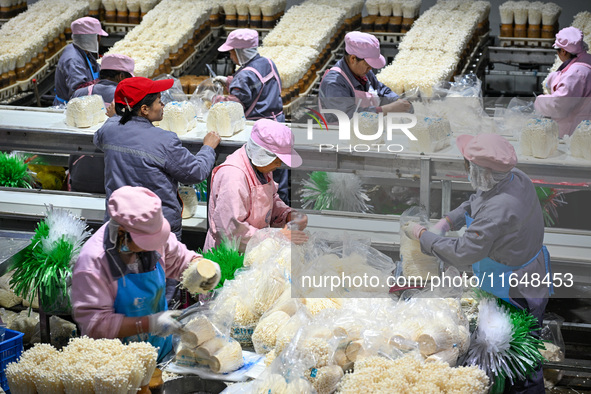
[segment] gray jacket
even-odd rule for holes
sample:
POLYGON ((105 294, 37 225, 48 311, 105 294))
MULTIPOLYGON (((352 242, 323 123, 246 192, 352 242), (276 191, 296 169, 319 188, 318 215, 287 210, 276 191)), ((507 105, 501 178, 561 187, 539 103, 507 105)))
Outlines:
MULTIPOLYGON (((115 91, 118 84, 113 81, 105 79, 100 79, 96 84, 92 86, 92 95, 100 95, 105 103, 109 104, 113 102, 115 91)), ((78 89, 73 93, 72 98, 80 97, 89 95, 90 87, 84 87, 79 89, 78 89)))
MULTIPOLYGON (((486 257, 509 266, 520 266, 532 259, 542 248, 544 233, 544 223, 541 208, 533 184, 527 175, 520 170, 514 168, 509 175, 487 192, 478 191, 456 209, 447 214, 453 225, 451 230, 458 230, 466 224, 465 215, 466 211, 474 220, 461 238, 443 237, 427 231, 420 238, 421 249, 424 253, 437 256, 444 262, 455 266, 459 269, 470 271, 471 265, 486 257)), ((539 298, 548 297, 548 289, 544 286, 531 287, 511 289, 512 298, 539 298)), ((544 253, 540 253, 534 262, 517 272, 517 275, 538 273, 544 278, 545 272, 544 253)))
MULTIPOLYGON (((99 73, 100 67, 94 57, 90 55, 87 56, 84 51, 73 44, 68 44, 65 48, 59 60, 55 73, 55 86, 56 96, 63 100, 67 101, 71 98, 73 93, 83 84, 94 80, 92 72, 99 73), (89 63, 93 70, 90 70, 89 63)), ((54 105, 59 105, 61 101, 54 99, 54 105)))
POLYGON ((203 181, 210 173, 215 163, 215 152, 210 146, 205 146, 195 155, 182 146, 181 142, 176 134, 153 126, 150 121, 137 115, 124 125, 119 124, 120 116, 113 116, 94 134, 94 144, 104 152, 105 168, 105 185, 107 202, 113 191, 125 185, 147 187, 161 198, 164 216, 170 223, 172 231, 179 237, 181 233, 181 205, 178 195, 178 183, 193 184, 203 181))

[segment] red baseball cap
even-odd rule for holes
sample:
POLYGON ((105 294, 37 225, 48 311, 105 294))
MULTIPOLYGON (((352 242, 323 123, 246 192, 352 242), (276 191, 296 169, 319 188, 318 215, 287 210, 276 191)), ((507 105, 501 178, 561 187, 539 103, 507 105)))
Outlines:
POLYGON ((174 79, 167 79, 155 81, 148 78, 140 77, 134 77, 125 79, 118 84, 114 95, 115 103, 124 104, 133 107, 143 99, 147 94, 158 93, 170 89, 174 83, 174 79))

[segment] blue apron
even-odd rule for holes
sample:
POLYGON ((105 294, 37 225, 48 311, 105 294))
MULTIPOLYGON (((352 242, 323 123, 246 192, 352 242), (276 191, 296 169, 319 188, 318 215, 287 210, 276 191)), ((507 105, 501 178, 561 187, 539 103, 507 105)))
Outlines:
MULTIPOLYGON (((99 78, 100 74, 100 72, 95 72, 89 59, 86 53, 84 53, 90 71, 92 75, 93 81, 99 78)), ((63 99, 57 96, 57 93, 55 96, 55 99, 59 102, 63 104, 67 104, 68 100, 63 99)))
MULTIPOLYGON (((118 289, 114 305, 115 312, 122 314, 128 317, 137 317, 144 316, 168 310, 165 294, 165 275, 160 263, 157 263, 155 269, 149 272, 134 274, 128 274, 118 279, 118 289)), ((127 337, 122 340, 125 343, 143 341, 150 342, 154 347, 159 347, 158 362, 167 354, 172 350, 172 335, 165 338, 146 333, 144 334, 127 337)), ((147 330, 146 326, 143 330, 147 330)))
MULTIPOLYGON (((552 277, 549 262, 549 254, 544 244, 536 255, 530 260, 524 264, 519 266, 510 266, 497 262, 489 257, 484 258, 472 265, 473 272, 479 279, 480 288, 485 291, 515 306, 521 310, 523 307, 514 302, 509 295, 510 288, 509 281, 510 275, 514 272, 525 267, 537 259, 540 253, 543 253, 545 261, 545 273, 550 275, 550 281, 549 296, 554 293, 552 281, 552 277), (492 274, 492 281, 489 275, 492 274)), ((468 229, 474 220, 465 212, 466 225, 468 229)))

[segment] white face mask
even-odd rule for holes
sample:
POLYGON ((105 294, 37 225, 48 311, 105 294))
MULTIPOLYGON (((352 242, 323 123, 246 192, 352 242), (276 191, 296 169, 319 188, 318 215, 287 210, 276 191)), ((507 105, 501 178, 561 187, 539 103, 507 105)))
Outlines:
POLYGON ((242 66, 246 64, 247 63, 258 54, 257 48, 256 47, 254 48, 235 49, 236 55, 240 66, 242 66))
POLYGON ((470 167, 468 178, 471 183, 472 187, 476 190, 481 190, 485 192, 490 190, 510 173, 508 172, 495 172, 490 169, 479 166, 471 162, 470 167))
POLYGON ((98 54, 99 50, 98 35, 96 34, 72 34, 73 43, 77 46, 85 51, 98 54))

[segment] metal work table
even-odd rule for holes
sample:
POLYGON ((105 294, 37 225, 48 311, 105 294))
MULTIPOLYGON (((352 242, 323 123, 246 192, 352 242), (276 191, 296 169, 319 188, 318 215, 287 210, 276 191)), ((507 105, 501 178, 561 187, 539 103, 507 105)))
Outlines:
MULTIPOLYGON (((315 134, 314 145, 307 140, 307 129, 300 125, 291 125, 295 138, 297 150, 303 158, 303 165, 297 170, 306 171, 316 170, 353 173, 381 184, 394 184, 420 188, 420 201, 425 207, 429 206, 431 188, 443 189, 442 212, 450 211, 450 197, 452 188, 467 190, 467 178, 464 167, 464 160, 454 144, 436 153, 424 154, 408 151, 408 138, 401 133, 393 135, 392 144, 400 144, 406 148, 401 153, 369 152, 350 152, 342 148, 338 152, 334 150, 320 150, 318 144, 329 144, 337 140, 336 130, 325 130, 323 134, 315 134)), ((99 126, 86 129, 75 129, 66 125, 64 112, 57 110, 40 110, 15 107, 0 107, 0 150, 7 151, 17 150, 50 154, 101 154, 92 143, 92 136, 99 126)), ((520 157, 518 167, 528 174, 537 184, 588 190, 591 183, 591 162, 570 158, 565 145, 560 143, 558 153, 547 159, 537 159, 529 157, 520 157)), ((398 246, 398 216, 351 214, 340 212, 311 212, 310 226, 328 231, 332 228, 353 230, 371 236, 373 241, 387 249, 395 250, 398 246)), ((0 194, 0 200, 5 209, 26 214, 27 208, 42 216, 44 203, 52 202, 54 205, 75 208, 81 216, 101 218, 104 208, 104 198, 74 193, 36 191, 14 192, 3 190, 0 194), (88 208, 89 198, 95 208, 88 208)), ((578 262, 591 262, 591 232, 547 228, 547 241, 552 257, 569 263, 569 268, 588 276, 578 262)), ((218 149, 218 162, 244 144, 249 136, 253 124, 248 121, 246 129, 230 138, 224 138, 218 149)), ((192 153, 198 151, 202 145, 202 139, 206 132, 205 123, 199 122, 197 127, 179 138, 192 153)), ((203 221, 187 225, 205 229, 205 205, 200 205, 199 212, 194 219, 203 221)), ((519 149, 517 141, 511 140, 513 144, 519 149)))

